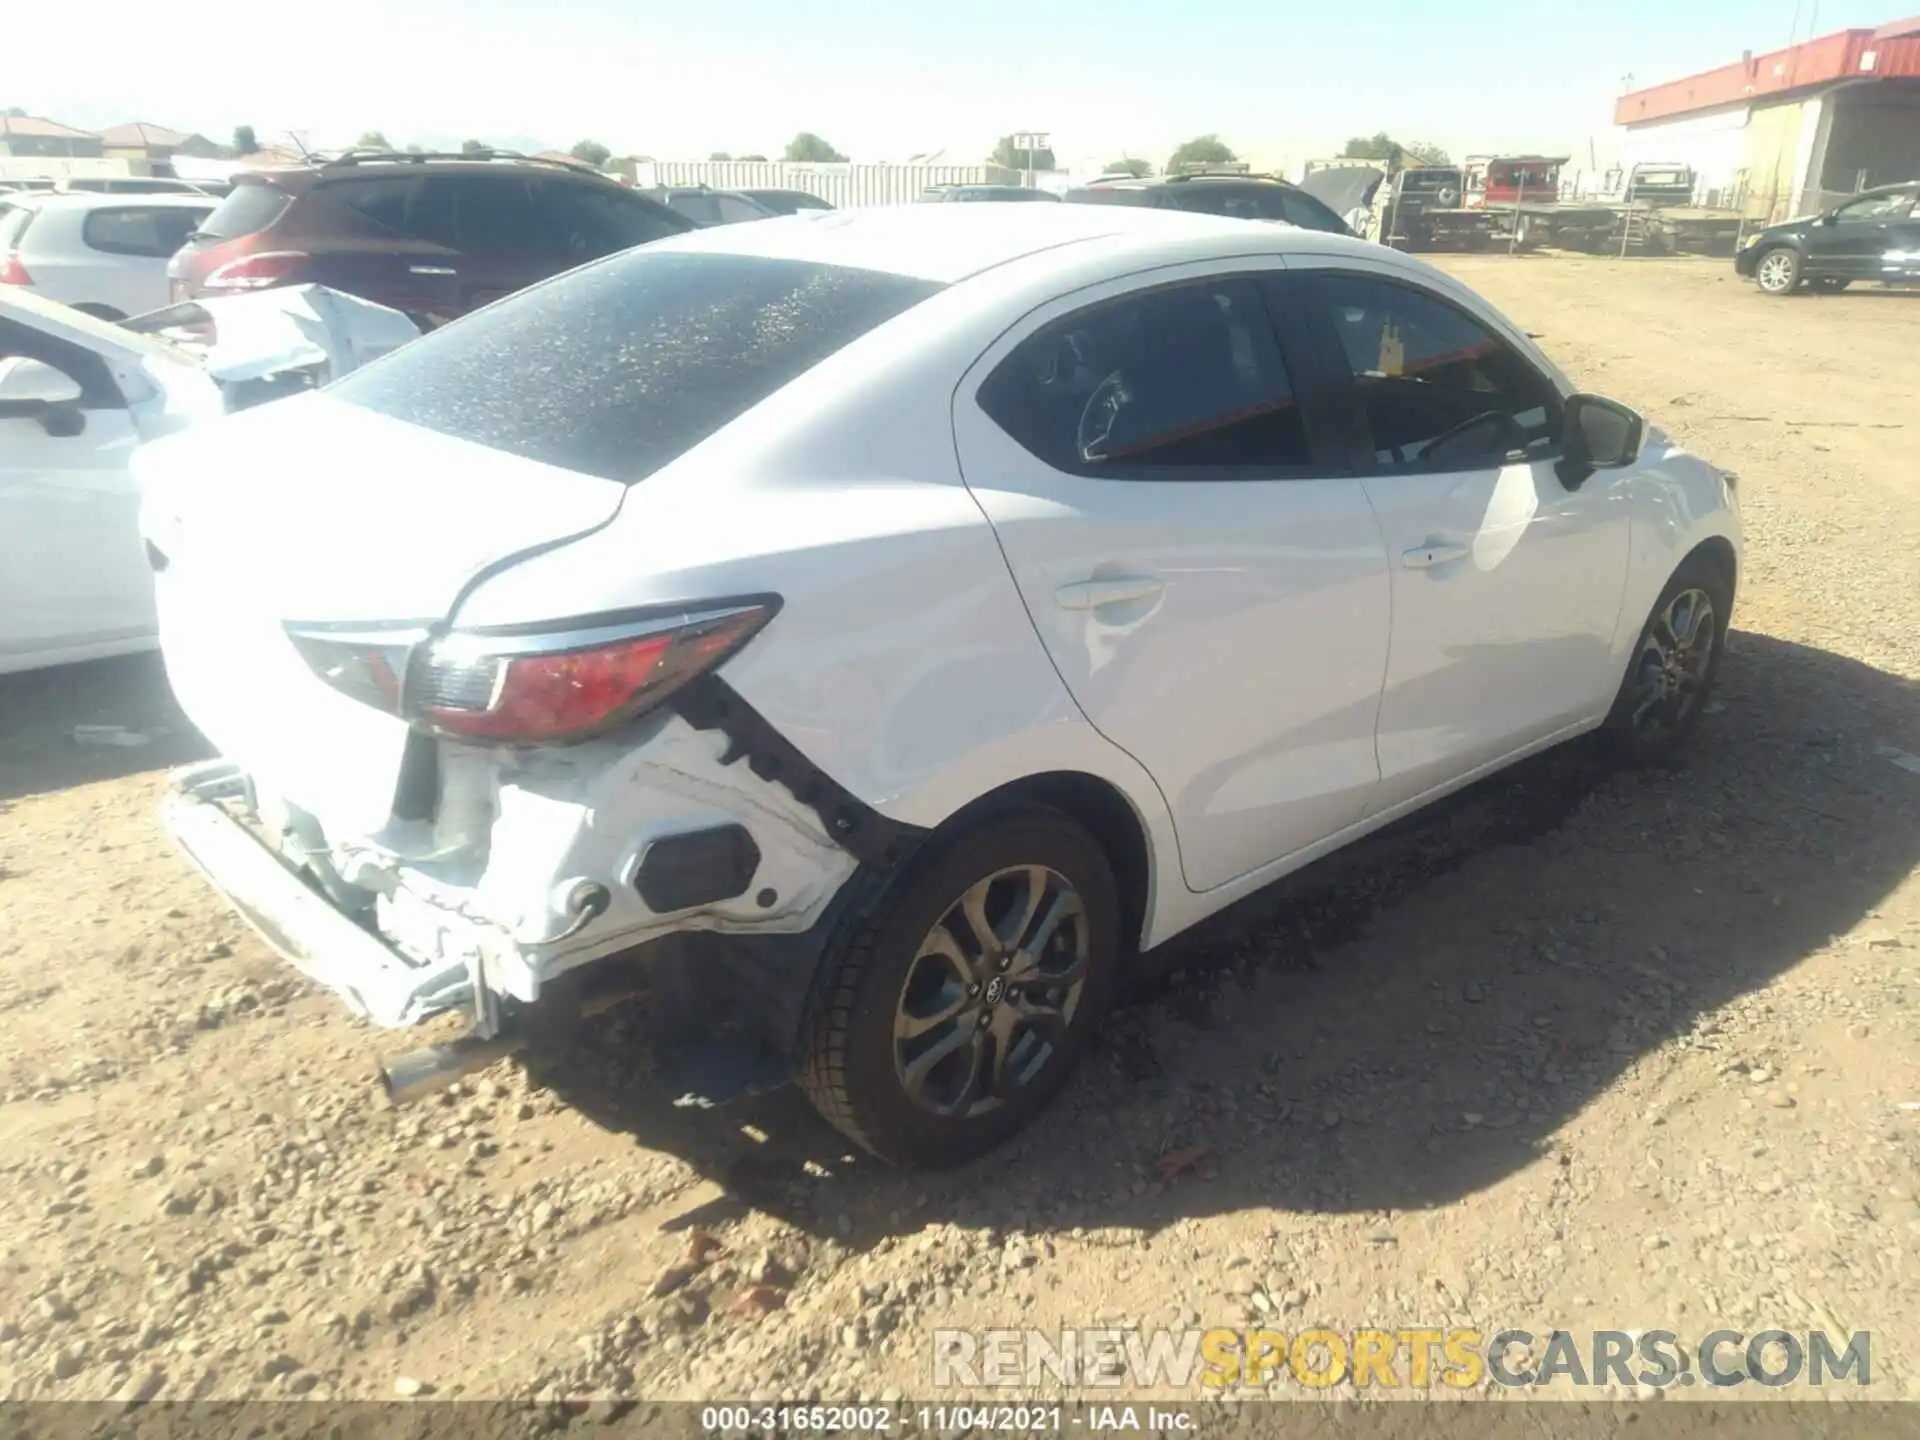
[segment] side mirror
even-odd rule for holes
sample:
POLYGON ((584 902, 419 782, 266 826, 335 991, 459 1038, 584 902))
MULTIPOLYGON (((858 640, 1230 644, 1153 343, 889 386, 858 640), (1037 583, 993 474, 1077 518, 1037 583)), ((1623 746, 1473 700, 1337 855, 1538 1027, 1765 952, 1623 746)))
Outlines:
POLYGON ((42 361, 27 357, 15 358, 11 365, 0 366, 0 403, 13 402, 33 404, 49 407, 78 404, 83 395, 80 385, 65 373, 42 361))
POLYGON ((80 385, 68 375, 47 363, 28 357, 17 357, 10 362, 0 361, 0 419, 24 418, 37 420, 50 436, 69 437, 81 433, 85 427, 84 415, 80 408, 83 393, 80 385))
POLYGON ((1570 490, 1578 489, 1596 470, 1628 466, 1639 458, 1644 438, 1645 423, 1633 410, 1599 396, 1577 393, 1564 403, 1563 454, 1556 467, 1561 482, 1570 490))

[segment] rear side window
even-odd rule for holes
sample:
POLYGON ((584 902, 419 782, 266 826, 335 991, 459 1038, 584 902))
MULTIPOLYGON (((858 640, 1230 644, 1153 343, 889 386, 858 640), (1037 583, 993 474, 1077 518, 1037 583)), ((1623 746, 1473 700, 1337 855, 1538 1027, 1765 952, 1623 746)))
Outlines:
POLYGON ((181 207, 131 207, 95 209, 86 215, 82 230, 83 243, 93 250, 112 255, 165 259, 177 252, 209 212, 181 207))
POLYGON ((1172 208, 1193 212, 1255 220, 1288 220, 1284 193, 1278 186, 1250 186, 1213 183, 1189 184, 1167 189, 1168 201, 1172 208))
POLYGON ((722 195, 715 197, 715 202, 719 210, 723 223, 740 223, 767 218, 767 212, 757 205, 735 197, 722 195))
POLYGON ((343 377, 328 388, 337 398, 409 423, 554 466, 628 484, 641 481, 849 343, 943 288, 935 282, 878 272, 753 256, 683 253, 640 248, 517 293, 343 377))
POLYGON ((704 194, 693 193, 673 196, 669 202, 674 210, 701 226, 721 223, 721 213, 715 198, 704 194))
POLYGON ((198 234, 215 240, 230 240, 256 233, 273 224, 284 211, 291 198, 287 193, 266 182, 239 183, 199 225, 198 234))
POLYGON ((594 183, 546 179, 535 182, 537 225, 543 250, 584 262, 684 231, 688 227, 663 207, 656 207, 611 186, 594 183))
POLYGON ((1223 471, 1250 470, 1268 476, 1307 471, 1312 459, 1305 427, 1258 286, 1247 278, 1230 278, 1157 289, 1110 301, 1055 322, 1025 342, 992 374, 980 392, 980 406, 1017 442, 1054 469, 1095 477, 1163 479, 1218 478, 1223 471))
POLYGON ((1069 202, 1147 207, 1151 207, 1153 203, 1152 195, 1148 190, 1133 188, 1089 187, 1069 191, 1066 198, 1069 202))
POLYGON ((1330 318, 1365 411, 1378 465, 1384 470, 1464 470, 1545 458, 1558 451, 1562 408, 1556 390, 1520 354, 1474 319, 1438 297, 1408 285, 1348 274, 1321 274, 1307 280, 1318 307, 1330 318))
MULTIPOLYGON (((353 212, 396 238, 416 239, 451 249, 461 248, 454 217, 455 184, 451 177, 444 176, 372 177, 328 182, 315 188, 314 196, 353 212)), ((526 186, 523 180, 520 184, 523 206, 526 186)))

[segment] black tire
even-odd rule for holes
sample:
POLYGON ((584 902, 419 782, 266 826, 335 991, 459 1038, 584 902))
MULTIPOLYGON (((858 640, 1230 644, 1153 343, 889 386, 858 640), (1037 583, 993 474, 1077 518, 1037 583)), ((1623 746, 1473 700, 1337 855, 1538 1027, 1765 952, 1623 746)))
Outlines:
MULTIPOLYGON (((1631 765, 1659 765, 1671 763, 1696 728, 1708 702, 1724 651, 1734 588, 1723 566, 1706 556, 1696 555, 1685 561, 1663 589, 1637 639, 1622 684, 1602 732, 1615 757, 1631 765), (1701 665, 1674 662, 1674 651, 1676 603, 1689 594, 1705 595, 1712 616, 1700 620, 1700 631, 1710 645, 1701 665), (1659 715, 1645 713, 1650 689, 1663 686, 1668 699, 1654 703, 1659 715), (1650 673, 1664 670, 1664 680, 1650 673)), ((1691 647, 1677 647, 1683 656, 1691 647)))
MULTIPOLYGON (((1120 947, 1120 908, 1113 874, 1102 848, 1080 824, 1052 808, 1026 807, 993 813, 925 853, 849 922, 842 938, 824 959, 804 1042, 800 1084, 823 1117, 863 1148, 893 1164, 939 1169, 978 1157, 1019 1132, 1049 1104, 1084 1052, 1091 1030, 1111 1002, 1120 947), (1033 971, 1024 996, 1001 980, 1003 998, 995 996, 995 966, 1013 979, 1021 973, 983 955, 965 972, 925 946, 941 925, 968 950, 972 929, 959 914, 963 898, 991 877, 1032 866, 1077 891, 1079 917, 1061 921, 1053 933, 1084 957, 1077 997, 1068 1002, 1065 985, 1047 986, 1046 971, 1033 971), (1006 1025, 1006 1053, 1032 1072, 1001 1098, 977 1092, 975 1078, 991 1061, 1006 1025), (905 1072, 949 1040, 958 1047, 929 1067, 918 1093, 931 1103, 935 1075, 963 1070, 944 1115, 914 1096, 905 1072), (1055 1041, 1019 1021, 1037 995, 1067 1011, 1055 1041), (923 1020, 950 1007, 959 1012, 919 1037, 896 1039, 897 1022, 923 1020), (940 980, 940 998, 923 1000, 931 980, 940 980)), ((1035 918, 1052 909, 1057 890, 1014 904, 997 920, 993 908, 1022 881, 1002 879, 984 892, 980 910, 992 930, 1014 909, 1035 918)), ((1040 951, 1049 964, 1070 965, 1071 957, 1050 941, 1040 951)))
POLYGON ((1788 246, 1772 246, 1755 259, 1754 278, 1763 294, 1777 298, 1792 295, 1799 287, 1802 278, 1803 262, 1799 253, 1788 246))
POLYGON ((1850 279, 1833 277, 1809 280, 1805 284, 1811 293, 1824 295, 1841 293, 1852 283, 1850 279))

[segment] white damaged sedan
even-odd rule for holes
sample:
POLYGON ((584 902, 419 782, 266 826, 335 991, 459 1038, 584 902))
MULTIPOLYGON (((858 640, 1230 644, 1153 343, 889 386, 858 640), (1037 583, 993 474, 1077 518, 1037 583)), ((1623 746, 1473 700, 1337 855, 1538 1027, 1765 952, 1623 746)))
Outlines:
POLYGON ((1458 282, 1405 255, 1317 232, 1107 206, 905 206, 698 231, 597 262, 503 300, 326 387, 143 452, 164 654, 178 699, 223 757, 178 774, 165 818, 178 843, 276 948, 375 1023, 398 1028, 458 1008, 473 1034, 388 1064, 388 1090, 402 1099, 516 1047, 534 1025, 676 977, 716 1047, 743 1031, 773 1075, 798 1079, 829 1121, 882 1157, 930 1165, 977 1155, 1029 1121, 1064 1081, 1125 969, 1222 906, 1494 770, 1584 731, 1603 730, 1627 760, 1668 757, 1698 722, 1722 652, 1740 564, 1733 481, 1611 401, 1579 393, 1523 333, 1458 282))

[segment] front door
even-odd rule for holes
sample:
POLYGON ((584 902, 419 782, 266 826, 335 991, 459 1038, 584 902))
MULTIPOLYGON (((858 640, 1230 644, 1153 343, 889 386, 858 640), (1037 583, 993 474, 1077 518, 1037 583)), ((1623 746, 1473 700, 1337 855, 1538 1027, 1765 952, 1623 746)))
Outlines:
POLYGON ((1378 781, 1373 734, 1388 635, 1389 580, 1382 540, 1360 483, 1331 455, 1313 414, 1298 402, 1257 275, 1188 265, 1095 287, 1041 310, 986 354, 955 395, 955 432, 964 478, 991 521, 1042 642, 1089 722, 1148 769, 1170 805, 1187 885, 1206 891, 1314 844, 1362 818, 1378 781))
POLYGON ((1856 280, 1878 278, 1883 274, 1884 255, 1895 248, 1895 228, 1905 229, 1914 209, 1914 193, 1903 191, 1866 196, 1838 207, 1830 217, 1808 231, 1807 277, 1856 280))
POLYGON ((1374 808, 1385 809, 1430 792, 1605 711, 1610 700, 1611 650, 1627 573, 1630 513, 1627 471, 1601 471, 1570 492, 1554 472, 1562 428, 1558 388, 1500 334, 1496 321, 1415 282, 1342 261, 1339 269, 1300 269, 1306 317, 1330 362, 1345 373, 1372 466, 1363 487, 1382 528, 1392 575, 1392 637, 1378 724, 1379 787, 1374 808))
POLYGON ((0 671, 109 654, 154 634, 153 581, 138 537, 138 495, 126 464, 139 439, 132 417, 99 358, 13 323, 0 320, 0 671), (52 413, 17 397, 30 389, 29 368, 47 363, 80 387, 80 402, 52 413))

